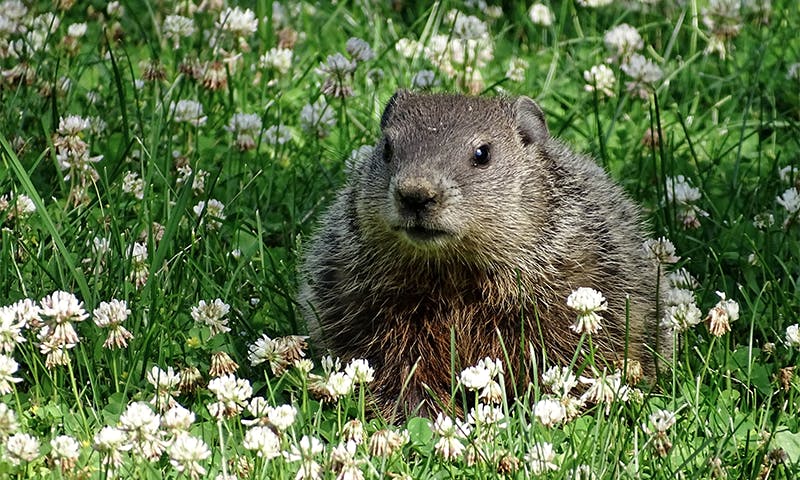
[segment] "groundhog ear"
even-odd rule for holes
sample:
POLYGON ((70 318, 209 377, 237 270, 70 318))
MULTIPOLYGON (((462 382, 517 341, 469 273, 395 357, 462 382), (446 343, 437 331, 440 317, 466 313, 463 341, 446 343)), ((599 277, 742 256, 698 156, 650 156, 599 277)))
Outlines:
POLYGON ((405 90, 397 90, 389 100, 386 105, 381 117, 380 125, 381 129, 384 129, 388 123, 394 109, 398 102, 409 93, 405 90))
POLYGON ((515 120, 524 144, 541 143, 545 141, 549 138, 549 133, 543 111, 533 100, 526 96, 522 96, 517 99, 514 104, 515 120))

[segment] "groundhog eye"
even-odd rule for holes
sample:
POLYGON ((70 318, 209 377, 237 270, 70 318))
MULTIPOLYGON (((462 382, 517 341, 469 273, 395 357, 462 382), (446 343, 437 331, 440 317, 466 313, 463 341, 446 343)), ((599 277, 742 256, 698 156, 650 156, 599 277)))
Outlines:
POLYGON ((490 145, 485 144, 476 148, 473 155, 473 166, 485 166, 490 160, 490 145))
POLYGON ((383 150, 383 158, 386 163, 387 163, 391 162, 393 155, 393 148, 391 143, 388 138, 384 141, 383 150))

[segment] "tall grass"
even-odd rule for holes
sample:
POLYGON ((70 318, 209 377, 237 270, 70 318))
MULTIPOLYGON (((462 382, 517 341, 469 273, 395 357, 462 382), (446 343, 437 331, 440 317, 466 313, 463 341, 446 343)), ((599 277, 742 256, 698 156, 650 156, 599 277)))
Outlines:
MULTIPOLYGON (((22 478, 151 478, 176 477, 300 478, 317 464, 324 478, 479 478, 510 477, 603 478, 795 478, 800 472, 799 384, 794 374, 800 341, 787 332, 800 313, 800 243, 796 202, 800 148, 800 15, 793 0, 751 1, 618 2, 593 9, 578 1, 549 2, 555 21, 548 26, 531 22, 527 5, 506 2, 499 12, 454 2, 389 2, 281 3, 262 0, 249 4, 250 22, 212 2, 34 2, 4 1, 0 15, 0 85, 0 299, 3 333, 19 318, 10 306, 25 298, 38 302, 59 289, 77 296, 89 317, 75 324, 80 342, 66 347, 63 365, 50 365, 42 346, 49 333, 31 321, 20 331, 24 342, 1 339, 5 356, 20 369, 0 373, 7 385, 0 408, 0 475, 22 478), (345 395, 320 396, 319 381, 330 377, 316 354, 311 376, 302 366, 254 364, 249 352, 260 335, 291 340, 307 331, 295 301, 297 254, 345 177, 347 162, 355 148, 376 143, 382 106, 397 88, 533 96, 544 107, 552 134, 596 157, 645 209, 654 235, 674 242, 681 266, 699 281, 692 289, 703 315, 716 305, 719 291, 738 302, 741 312, 730 333, 717 337, 700 324, 680 334, 673 366, 654 384, 641 383, 628 400, 582 407, 574 418, 545 427, 535 410, 549 389, 538 382, 499 406, 503 421, 473 420, 469 436, 422 417, 392 427, 369 413, 370 383, 356 384, 345 395), (644 41, 640 52, 664 73, 646 86, 643 98, 627 88, 622 60, 603 41, 607 31, 625 22, 637 29, 644 41), (220 396, 208 387, 220 369, 233 373, 271 406, 293 405, 298 417, 283 430, 262 411, 244 411, 248 394, 228 405, 228 414, 213 415, 220 396), (441 39, 451 46, 462 42, 452 23, 474 14, 488 29, 467 61, 448 70, 432 50, 441 39), (342 76, 352 94, 338 97, 325 88, 330 55, 344 53, 349 37, 363 38, 376 54, 342 76), (134 335, 122 349, 104 347, 108 330, 93 324, 102 301, 125 300, 131 313, 122 325, 134 335), (151 439, 165 450, 147 459, 124 416, 135 402, 150 402, 161 423, 151 439), (209 451, 193 465, 180 458, 178 434, 166 427, 166 408, 175 400, 196 417, 181 433, 203 441, 209 451), (71 114, 87 121, 74 135, 98 161, 61 169, 68 134, 61 125, 71 114), (278 437, 275 455, 249 447, 245 420, 257 419, 278 437), (192 308, 219 299, 230 307, 222 334, 192 315, 192 308), (609 65, 616 78, 611 97, 591 88, 583 73, 600 64, 609 65), (247 149, 239 148, 231 118, 238 112, 260 119, 247 149), (125 430, 116 465, 100 430, 107 425, 125 430), (167 16, 183 14, 195 28, 187 36, 170 37, 167 16), (281 43, 293 53, 285 64, 260 58, 281 43), (660 432, 652 415, 662 410, 674 414, 675 423, 660 432), (78 441, 72 455, 50 441, 65 434, 78 441), (528 61, 519 79, 506 75, 512 57, 528 61), (41 444, 29 455, 19 456, 23 433, 41 444), (299 451, 305 435, 321 440, 321 450, 299 451), (465 449, 451 459, 442 454, 442 440, 465 449), (311 120, 302 110, 322 99, 325 104, 311 120), (386 431, 396 432, 395 448, 380 447, 386 431), (194 100, 203 110, 180 111, 180 100, 194 100), (697 188, 696 199, 678 201, 682 188, 697 188), (422 69, 433 72, 435 82, 426 85, 416 76, 422 69), (354 441, 349 453, 332 453, 349 438, 354 441), (541 459, 545 442, 553 446, 553 458, 541 459), (406 38, 420 43, 403 55, 406 38), (221 213, 212 211, 214 199, 225 205, 221 213)), ((454 385, 465 400, 475 393, 454 385)))

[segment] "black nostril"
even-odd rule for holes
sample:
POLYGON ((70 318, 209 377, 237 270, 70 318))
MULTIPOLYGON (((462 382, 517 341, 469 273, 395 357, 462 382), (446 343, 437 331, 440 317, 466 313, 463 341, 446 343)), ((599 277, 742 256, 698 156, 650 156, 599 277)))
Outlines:
POLYGON ((425 186, 411 186, 413 187, 398 188, 396 192, 398 203, 406 210, 416 214, 420 213, 429 208, 436 202, 436 194, 434 190, 425 186))

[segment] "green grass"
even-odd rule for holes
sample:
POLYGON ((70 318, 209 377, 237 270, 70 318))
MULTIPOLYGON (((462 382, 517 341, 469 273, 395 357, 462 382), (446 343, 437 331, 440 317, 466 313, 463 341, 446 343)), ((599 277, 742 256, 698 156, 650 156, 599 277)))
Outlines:
MULTIPOLYGON (((247 413, 217 421, 206 407, 217 399, 208 388, 212 354, 225 351, 239 366, 235 373, 271 405, 292 404, 298 411, 294 424, 277 436, 281 451, 290 452, 305 434, 322 440, 324 451, 313 455, 325 479, 338 476, 331 456, 349 419, 361 420, 368 439, 355 448, 354 465, 368 479, 404 474, 415 478, 495 478, 507 467, 509 478, 528 478, 536 469, 529 455, 539 441, 552 443, 556 457, 545 478, 570 478, 571 470, 585 464, 599 478, 760 478, 794 478, 800 474, 800 384, 789 369, 798 365, 797 347, 785 343, 785 332, 800 314, 800 240, 797 217, 776 201, 790 187, 800 188, 797 172, 782 181, 779 170, 800 165, 800 79, 788 73, 800 60, 800 17, 795 0, 774 0, 761 12, 747 0, 726 43, 726 56, 704 52, 714 34, 703 19, 710 2, 621 2, 598 8, 583 7, 577 1, 549 2, 556 19, 550 27, 532 24, 525 5, 506 1, 500 19, 459 3, 391 2, 287 3, 279 22, 273 2, 262 0, 247 5, 260 21, 241 41, 215 27, 219 11, 187 12, 185 2, 125 2, 124 13, 108 13, 103 2, 82 2, 54 11, 58 26, 50 34, 35 17, 51 10, 51 2, 35 2, 18 22, 26 28, 0 36, 0 194, 11 206, 0 209, 0 307, 27 298, 37 302, 58 289, 77 295, 90 317, 75 326, 81 341, 67 352, 67 365, 47 367, 34 324, 21 331, 26 340, 5 353, 20 365, 1 402, 16 413, 17 431, 39 438, 41 449, 30 461, 11 462, 7 439, 14 429, 0 423, 0 475, 21 478, 109 478, 103 455, 92 444, 103 426, 117 426, 129 403, 151 400, 157 391, 145 378, 150 368, 197 369, 202 377, 196 389, 171 387, 177 401, 197 416, 188 432, 209 446, 203 477, 235 472, 242 478, 294 478, 301 464, 284 457, 262 459, 244 447, 247 413), (462 443, 467 452, 454 460, 444 460, 435 447, 440 438, 429 420, 416 418, 390 428, 368 413, 369 383, 333 402, 322 402, 312 394, 314 381, 292 366, 282 375, 248 361, 248 348, 264 333, 273 338, 306 332, 295 300, 298 254, 345 175, 345 162, 355 148, 376 143, 382 106, 397 88, 409 88, 419 70, 436 71, 437 91, 467 91, 470 78, 460 66, 448 77, 421 49, 408 59, 394 48, 402 37, 430 45, 435 35, 455 43, 450 9, 485 20, 494 55, 476 66, 483 80, 471 89, 483 93, 533 96, 545 110, 551 132, 580 151, 592 153, 645 209, 655 237, 665 236, 675 244, 682 266, 699 281, 693 293, 703 316, 717 303, 719 290, 740 304, 740 316, 729 333, 716 338, 701 324, 681 334, 673 369, 623 402, 583 408, 575 419, 548 428, 535 418, 532 407, 548 389, 535 383, 514 402, 504 402, 505 428, 480 423, 462 443), (664 71, 643 99, 627 91, 619 62, 607 62, 617 78, 612 98, 585 90, 584 72, 613 55, 603 42, 606 31, 623 22, 637 28, 644 41, 640 52, 664 71), (92 156, 102 155, 80 191, 77 171, 66 180, 57 157, 59 121, 70 115, 103 120, 105 128, 85 128, 79 135, 92 156), (348 82, 353 94, 343 99, 321 94, 326 74, 317 71, 330 54, 343 53, 349 37, 363 38, 376 53, 373 59, 358 63, 348 82), (94 325, 92 311, 112 298, 126 301, 131 313, 123 325, 134 335, 126 349, 103 348, 107 332, 94 325), (683 175, 697 190, 698 228, 684 228, 680 205, 667 200, 669 178, 683 175), (229 305, 228 332, 215 335, 191 316, 192 307, 218 298, 229 305), (226 126, 236 112, 256 114, 261 121, 252 150, 240 151, 226 126), (287 72, 258 65, 260 57, 286 36, 289 28, 298 35, 287 72), (50 439, 69 434, 80 443, 75 467, 61 469, 52 459, 50 439), (368 444, 384 428, 408 432, 408 441, 388 457, 373 454, 368 444), (165 34, 164 17, 176 12, 194 18, 195 32, 176 47, 165 34), (676 423, 665 432, 672 447, 658 454, 649 417, 661 408, 676 413, 676 423), (304 130, 300 111, 324 95, 335 124, 304 130), (186 65, 222 61, 236 53, 241 55, 223 64, 224 84, 212 91, 186 65), (171 102, 197 100, 207 118, 201 127, 177 120, 171 102), (224 220, 195 214, 195 205, 215 199, 224 203, 224 220), (521 82, 506 78, 508 61, 515 56, 530 62, 521 82), (292 137, 285 143, 272 143, 263 131, 278 124, 286 126, 292 137), (142 199, 122 189, 128 171, 142 179, 142 199), (36 212, 21 216, 13 211, 22 195, 30 198, 36 212), (86 21, 87 31, 81 39, 66 38, 69 24, 86 21), (148 61, 162 69, 163 78, 142 81, 148 61), (130 259, 136 241, 148 249, 143 264, 130 259), (661 131, 660 143, 646 145, 641 141, 648 131, 661 131), (774 222, 760 229, 752 222, 756 216, 772 215, 774 222), (207 171, 203 190, 191 188, 198 171, 207 171), (104 254, 92 249, 95 237, 108 241, 104 254), (184 179, 176 167, 189 164, 193 173, 184 179)), ((117 474, 124 478, 179 478, 168 449, 151 461, 124 450, 117 474)), ((157 435, 167 444, 170 434, 162 427, 157 435)), ((313 373, 323 374, 318 357, 313 373)))

